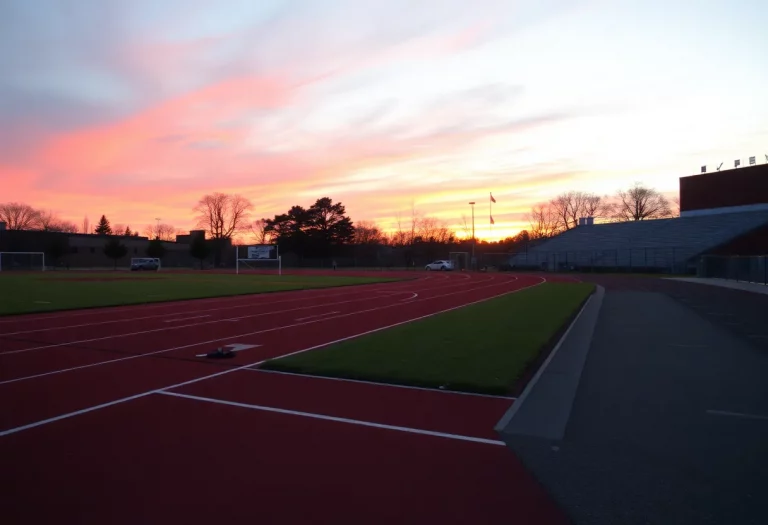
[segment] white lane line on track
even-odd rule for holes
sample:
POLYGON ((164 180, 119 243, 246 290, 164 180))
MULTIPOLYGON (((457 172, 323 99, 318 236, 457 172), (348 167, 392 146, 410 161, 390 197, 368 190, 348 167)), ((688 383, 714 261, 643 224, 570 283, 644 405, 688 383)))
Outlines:
MULTIPOLYGON (((314 294, 310 297, 294 297, 289 299, 267 302, 266 300, 248 304, 240 304, 216 308, 200 309, 196 301, 207 301, 207 299, 192 300, 196 305, 191 312, 175 311, 171 313, 166 313, 85 323, 74 325, 67 325, 12 332, 0 333, 0 337, 69 329, 127 322, 133 322, 141 320, 156 319, 181 315, 188 313, 219 312, 227 310, 250 308, 280 304, 327 298, 341 297, 349 295, 358 295, 386 293, 403 293, 395 291, 380 292, 371 289, 353 290, 330 294, 314 294)), ((318 290, 329 290, 325 289, 310 289, 293 291, 302 293, 318 290)), ((411 282, 399 282, 395 283, 380 283, 394 285, 407 284, 411 285, 411 282)), ((175 303, 164 303, 163 306, 174 304, 179 306, 183 303, 173 302, 175 303)), ((253 298, 254 296, 265 297, 264 293, 247 296, 253 298)), ((52 318, 43 318, 39 320, 44 321, 52 318)), ((245 296, 235 296, 242 300, 245 296)), ((184 305, 190 305, 192 302, 185 302, 184 305)), ((34 321, 24 319, 18 321, 34 321)), ((93 311, 88 315, 94 315, 93 311)))
MULTIPOLYGON (((165 391, 185 386, 242 370, 259 366, 269 359, 266 359, 218 372, 190 380, 163 387, 72 412, 20 426, 0 431, 0 437, 12 434, 58 421, 137 399, 165 391)), ((542 280, 538 283, 507 292, 442 310, 404 321, 366 331, 350 336, 345 337, 279 356, 277 357, 286 357, 303 353, 352 339, 437 315, 487 301, 498 297, 515 293, 538 286, 546 282, 545 277, 537 277, 542 280)), ((243 336, 233 336, 226 339, 230 339, 243 336)))
POLYGON ((200 315, 198 316, 194 316, 190 317, 173 319, 165 320, 162 322, 168 323, 177 322, 188 321, 194 319, 204 318, 211 317, 210 315, 200 315))
MULTIPOLYGON (((89 368, 155 355, 206 344, 218 343, 236 338, 246 337, 279 330, 287 328, 292 328, 304 325, 331 320, 358 314, 380 310, 396 306, 401 306, 398 302, 394 304, 356 312, 349 313, 337 316, 324 318, 251 332, 244 334, 233 335, 207 341, 194 343, 156 351, 109 360, 36 374, 2 381, 0 381, 0 385, 8 384, 33 379, 89 368)), ((453 292, 443 296, 454 295, 462 292, 453 292)), ((526 287, 537 286, 543 283, 542 282, 526 287)), ((501 294, 514 293, 514 291, 501 294)), ((488 288, 489 286, 479 287, 482 288, 488 288)), ((369 333, 372 333, 379 330, 375 330, 369 333)), ((496 295, 491 298, 500 296, 496 295)), ((438 296, 434 298, 444 297, 438 296)))
POLYGON ((243 408, 260 411, 270 412, 335 422, 402 432, 407 433, 437 437, 469 442, 501 446, 506 445, 501 441, 456 434, 425 430, 413 428, 338 417, 306 412, 236 402, 211 398, 163 391, 158 394, 180 398, 243 408))
MULTIPOLYGON (((82 310, 29 314, 21 316, 15 316, 5 319, 0 319, 0 325, 11 323, 17 324, 24 322, 35 323, 41 321, 68 319, 76 317, 115 314, 129 314, 135 311, 143 312, 153 309, 181 307, 188 305, 193 302, 199 307, 218 303, 233 302, 246 303, 205 310, 203 312, 273 304, 302 300, 319 295, 323 297, 323 293, 332 290, 337 290, 344 287, 319 287, 294 290, 288 290, 269 294, 259 293, 245 294, 217 297, 204 297, 196 299, 167 301, 148 304, 118 305, 82 310), (298 293, 306 295, 302 298, 274 301, 274 295, 286 296, 298 293), (263 301, 252 301, 255 299, 263 299, 263 301)), ((419 277, 412 279, 356 285, 350 287, 361 289, 335 294, 339 296, 349 294, 370 292, 382 287, 411 286, 415 282, 421 282, 429 279, 429 277, 419 277)), ((89 323, 77 326, 85 326, 137 320, 138 318, 101 321, 96 323, 89 323)), ((177 315, 178 311, 171 313, 140 317, 149 318, 177 315)), ((64 328, 71 328, 76 326, 69 325, 64 328)), ((8 332, 0 335, 13 335, 8 332)), ((50 329, 60 329, 58 326, 50 329)), ((49 329, 42 329, 36 331, 44 331, 49 329)))
MULTIPOLYGON (((243 319, 261 317, 286 313, 303 310, 326 307, 349 303, 374 299, 380 299, 378 297, 368 295, 368 297, 343 301, 301 307, 284 310, 271 311, 258 313, 235 318, 221 319, 182 325, 178 325, 160 328, 120 334, 115 334, 102 337, 83 340, 79 340, 8 351, 0 352, 0 356, 16 354, 45 349, 54 348, 78 344, 132 336, 199 326, 224 322, 238 321, 243 319)), ((443 287, 439 289, 447 289, 454 288, 465 285, 463 283, 458 285, 443 287)), ((486 282, 494 279, 487 279, 479 282, 486 282)), ((455 293, 462 293, 462 291, 455 293)))
POLYGON ((309 316, 295 319, 295 321, 302 321, 310 319, 322 317, 326 316, 340 313, 340 311, 334 311, 330 312, 326 312, 326 313, 309 316))
POLYGON ((383 383, 379 382, 362 380, 324 376, 300 373, 294 373, 274 370, 249 368, 245 371, 300 377, 311 379, 327 380, 334 381, 364 384, 380 387, 398 388, 410 390, 415 390, 439 393, 440 394, 451 394, 455 395, 501 399, 512 401, 516 400, 515 397, 467 392, 421 387, 391 383, 383 383))

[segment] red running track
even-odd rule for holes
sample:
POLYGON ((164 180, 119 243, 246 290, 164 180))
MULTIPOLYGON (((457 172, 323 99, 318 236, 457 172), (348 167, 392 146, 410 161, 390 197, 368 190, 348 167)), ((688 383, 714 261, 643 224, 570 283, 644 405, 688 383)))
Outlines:
POLYGON ((265 359, 313 348, 539 284, 543 277, 500 274, 430 274, 417 280, 366 286, 45 314, 0 320, 0 450, 5 462, 0 474, 3 523, 186 523, 374 523, 568 523, 566 518, 491 431, 513 400, 509 398, 471 395, 257 371, 250 367, 265 359), (195 357, 220 345, 232 344, 252 345, 227 361, 211 361, 195 357))

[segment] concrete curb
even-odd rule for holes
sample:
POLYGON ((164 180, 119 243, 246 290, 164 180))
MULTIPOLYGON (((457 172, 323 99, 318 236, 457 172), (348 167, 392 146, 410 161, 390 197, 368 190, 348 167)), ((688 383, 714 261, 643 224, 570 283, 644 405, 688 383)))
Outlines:
POLYGON ((495 426, 495 431, 503 436, 526 436, 558 441, 563 437, 590 345, 605 293, 605 288, 597 286, 596 291, 589 298, 543 364, 514 403, 495 426))

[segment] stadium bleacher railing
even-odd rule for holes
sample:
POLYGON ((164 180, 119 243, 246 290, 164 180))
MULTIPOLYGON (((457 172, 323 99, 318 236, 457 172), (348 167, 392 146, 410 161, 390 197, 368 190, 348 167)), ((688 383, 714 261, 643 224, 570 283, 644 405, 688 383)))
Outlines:
POLYGON ((690 250, 682 247, 649 247, 641 248, 590 250, 547 251, 539 250, 513 254, 510 258, 510 264, 516 269, 555 271, 632 272, 637 273, 660 273, 679 274, 694 273, 695 267, 690 261, 690 250))
POLYGON ((745 256, 705 255, 700 258, 697 270, 697 276, 707 278, 718 278, 728 280, 758 284, 768 285, 768 256, 745 256))

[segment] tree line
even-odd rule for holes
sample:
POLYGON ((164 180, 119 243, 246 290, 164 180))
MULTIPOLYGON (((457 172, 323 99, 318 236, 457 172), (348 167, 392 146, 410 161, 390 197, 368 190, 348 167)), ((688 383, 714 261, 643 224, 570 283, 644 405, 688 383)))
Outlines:
MULTIPOLYGON (((387 232, 373 221, 353 222, 342 203, 323 196, 309 206, 293 205, 286 212, 254 220, 252 201, 241 195, 216 192, 204 196, 193 206, 197 228, 205 231, 209 241, 193 237, 189 253, 201 262, 212 254, 219 260, 227 241, 248 236, 257 244, 278 244, 282 253, 292 252, 301 257, 323 258, 336 256, 346 247, 355 246, 372 250, 378 247, 411 248, 418 246, 436 247, 466 244, 471 237, 471 228, 466 216, 462 217, 463 241, 458 238, 455 230, 438 218, 422 215, 412 205, 409 217, 396 216, 394 230, 387 232)), ((529 228, 498 242, 477 241, 479 251, 517 251, 532 240, 548 238, 576 227, 581 217, 592 217, 599 222, 648 220, 674 216, 673 203, 657 190, 638 184, 628 189, 619 191, 612 197, 579 191, 566 191, 545 202, 534 205, 528 214, 529 228)), ((73 223, 58 218, 54 213, 38 210, 26 204, 11 202, 0 205, 0 221, 6 222, 8 229, 79 233, 121 237, 134 237, 140 234, 126 225, 112 225, 104 214, 91 231, 87 216, 80 229, 73 223)), ((172 241, 182 232, 171 225, 159 222, 145 227, 143 234, 150 239, 146 256, 160 258, 165 254, 164 241, 172 241)), ((128 252, 118 238, 112 238, 105 245, 105 254, 116 261, 128 252)))
POLYGON ((619 191, 613 196, 601 196, 594 193, 579 191, 566 191, 547 201, 533 205, 528 216, 530 227, 528 234, 530 239, 542 239, 552 237, 578 226, 579 218, 590 217, 597 222, 626 222, 669 218, 679 215, 679 203, 676 198, 671 200, 657 190, 637 183, 628 189, 619 191))

